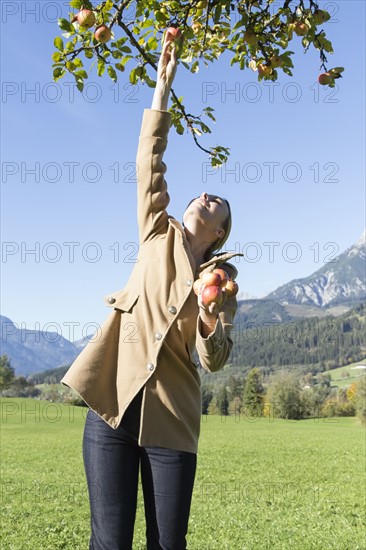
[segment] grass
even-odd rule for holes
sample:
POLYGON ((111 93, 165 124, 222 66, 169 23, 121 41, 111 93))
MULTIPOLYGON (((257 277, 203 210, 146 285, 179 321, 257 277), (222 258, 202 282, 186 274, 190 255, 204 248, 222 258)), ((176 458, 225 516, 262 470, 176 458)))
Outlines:
POLYGON ((354 382, 358 382, 365 374, 365 370, 357 369, 351 369, 358 365, 366 365, 366 359, 334 369, 329 370, 324 372, 323 374, 330 374, 332 381, 332 386, 337 386, 342 388, 346 387, 350 385, 354 382))
MULTIPOLYGON (((187 540, 189 550, 319 549, 360 550, 365 548, 365 430, 356 418, 313 419, 291 422, 277 419, 233 417, 207 416, 202 419, 197 471, 187 540)), ((3 398, 1 402, 2 410, 2 504, 2 550, 87 550, 89 538, 89 506, 81 452, 83 428, 87 409, 30 399, 3 398)), ((145 528, 142 495, 140 488, 133 550, 145 549, 145 528)))

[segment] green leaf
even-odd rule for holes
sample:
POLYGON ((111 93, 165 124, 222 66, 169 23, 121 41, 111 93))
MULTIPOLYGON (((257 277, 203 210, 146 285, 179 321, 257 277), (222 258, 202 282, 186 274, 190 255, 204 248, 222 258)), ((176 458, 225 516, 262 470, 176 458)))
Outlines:
POLYGON ((54 81, 56 81, 64 76, 65 72, 64 68, 58 67, 54 69, 53 73, 53 77, 54 81))
POLYGON ((117 47, 118 48, 122 47, 125 42, 126 42, 127 38, 128 37, 121 37, 116 41, 111 43, 112 48, 113 47, 117 47))
POLYGON ((283 67, 283 72, 288 75, 291 76, 293 75, 292 71, 287 67, 283 67))
POLYGON ((119 47, 119 50, 122 52, 126 53, 130 53, 133 51, 127 46, 121 46, 123 47, 119 47))
POLYGON ((79 10, 84 6, 84 7, 89 9, 93 9, 92 3, 88 0, 70 0, 70 7, 79 10))
POLYGON ((62 58, 62 56, 60 52, 55 52, 52 54, 52 58, 56 63, 59 62, 62 58))
POLYGON ((244 25, 246 25, 246 20, 243 18, 237 22, 234 26, 232 30, 232 32, 233 32, 239 28, 244 25))
POLYGON ((57 49, 62 52, 64 48, 63 40, 59 37, 56 37, 54 40, 54 45, 56 48, 57 49))
POLYGON ((122 72, 125 71, 125 68, 123 64, 121 63, 117 63, 116 65, 115 63, 115 68, 120 71, 122 72))
POLYGON ((147 75, 144 76, 144 81, 146 82, 149 87, 154 88, 156 87, 156 81, 153 80, 147 75))
POLYGON ((74 46, 73 42, 68 42, 65 47, 65 50, 68 52, 70 52, 74 50, 74 46))
POLYGON ((147 49, 152 50, 150 49, 154 50, 157 49, 158 45, 158 42, 154 36, 150 38, 147 43, 147 49))
POLYGON ((120 63, 124 65, 131 59, 133 59, 133 56, 125 56, 121 61, 120 63))
POLYGON ((67 61, 65 65, 67 69, 67 70, 71 71, 71 72, 75 70, 76 67, 72 61, 67 61))
POLYGON ((98 76, 100 76, 100 77, 104 74, 105 70, 105 62, 100 59, 98 59, 98 76))
POLYGON ((121 51, 117 50, 113 50, 112 53, 113 58, 117 59, 121 59, 123 57, 123 53, 121 51))
POLYGON ((92 50, 88 49, 86 49, 85 51, 84 49, 84 54, 86 58, 91 59, 93 58, 93 54, 92 50))
POLYGON ((76 84, 79 91, 82 92, 84 88, 84 82, 82 80, 76 79, 76 84))
POLYGON ((160 11, 155 11, 155 15, 156 21, 158 21, 160 23, 164 23, 169 20, 169 15, 164 13, 159 10, 160 11))
POLYGON ((222 7, 221 4, 218 4, 215 10, 214 17, 214 23, 217 24, 219 23, 222 11, 222 7))
POLYGON ((129 77, 130 83, 134 85, 135 83, 136 85, 137 81, 136 68, 135 68, 131 70, 129 77))
POLYGON ((76 58, 73 61, 73 62, 76 68, 77 67, 83 67, 83 64, 81 60, 82 59, 76 58))
POLYGON ((77 78, 87 79, 88 77, 88 75, 86 71, 84 70, 74 71, 75 76, 79 77, 77 78))
POLYGON ((110 65, 109 64, 107 71, 108 69, 108 74, 113 81, 116 82, 117 82, 117 74, 114 68, 110 65))
POLYGON ((58 20, 58 24, 61 30, 63 30, 69 33, 74 33, 75 31, 75 30, 72 24, 67 20, 63 18, 59 18, 58 20))

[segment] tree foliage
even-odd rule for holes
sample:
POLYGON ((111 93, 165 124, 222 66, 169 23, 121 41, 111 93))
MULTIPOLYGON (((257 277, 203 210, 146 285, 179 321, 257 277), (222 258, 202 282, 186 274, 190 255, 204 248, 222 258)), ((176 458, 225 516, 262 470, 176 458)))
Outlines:
POLYGON ((285 372, 281 372, 274 376, 269 388, 267 396, 267 399, 273 408, 274 416, 285 419, 297 420, 303 417, 303 408, 300 385, 297 377, 291 373, 285 372))
MULTIPOLYGON (((177 0, 123 0, 119 2, 107 0, 98 4, 87 0, 70 0, 69 5, 73 11, 57 22, 64 34, 55 38, 54 43, 56 50, 53 54, 53 77, 55 81, 70 73, 75 79, 77 88, 82 92, 85 80, 89 77, 87 66, 96 67, 98 76, 107 76, 116 83, 120 72, 127 72, 130 83, 134 85, 141 82, 151 87, 155 86, 154 76, 159 58, 164 31, 171 26, 180 28, 184 37, 179 43, 179 53, 181 65, 193 74, 198 72, 203 64, 206 68, 217 61, 224 52, 230 53, 230 64, 238 66, 240 70, 252 69, 258 76, 258 80, 276 80, 280 71, 292 77, 293 55, 289 45, 292 40, 300 40, 305 53, 311 46, 320 52, 320 69, 330 74, 328 86, 334 86, 334 80, 342 75, 343 67, 327 68, 327 54, 333 53, 333 48, 322 26, 332 17, 326 10, 320 10, 315 0, 282 0, 276 3, 271 0, 195 0, 188 2, 177 0), (80 26, 75 20, 75 14, 83 7, 92 10, 95 16, 95 24, 90 28, 80 26), (95 29, 102 24, 106 25, 112 33, 111 40, 103 44, 95 38, 95 29)), ((184 123, 199 147, 209 154, 213 166, 222 165, 228 158, 229 150, 219 145, 206 150, 198 143, 199 136, 212 132, 203 117, 215 121, 212 107, 206 107, 199 116, 188 113, 181 98, 172 90, 172 121, 179 135, 184 133, 184 123)))
POLYGON ((243 396, 243 405, 244 405, 246 414, 253 416, 262 416, 264 403, 263 399, 264 395, 264 390, 262 382, 262 378, 260 370, 257 368, 255 368, 250 370, 246 379, 244 391, 243 396))
POLYGON ((10 386, 14 380, 15 376, 15 372, 13 367, 12 367, 9 359, 7 355, 2 355, 0 358, 0 391, 2 391, 10 386))

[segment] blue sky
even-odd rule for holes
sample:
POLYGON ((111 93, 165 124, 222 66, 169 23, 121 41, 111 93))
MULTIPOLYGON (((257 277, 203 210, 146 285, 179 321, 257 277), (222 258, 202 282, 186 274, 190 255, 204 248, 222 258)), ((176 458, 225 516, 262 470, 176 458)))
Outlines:
MULTIPOLYGON (((92 72, 83 97, 73 88, 70 77, 53 84, 51 66, 54 38, 58 33, 57 16, 67 15, 67 2, 1 2, 2 97, 1 104, 2 128, 2 261, 2 312, 19 326, 55 331, 72 340, 93 331, 109 314, 102 297, 124 286, 133 267, 137 251, 135 156, 143 109, 151 106, 153 90, 141 85, 133 88, 122 73, 118 86, 92 72)), ((203 146, 223 145, 231 148, 231 156, 225 168, 213 171, 205 154, 196 147, 188 133, 180 136, 171 128, 165 160, 171 201, 168 211, 180 221, 187 202, 202 191, 224 195, 232 204, 233 228, 225 249, 245 252, 245 257, 237 261, 239 290, 247 296, 262 297, 285 282, 311 274, 358 239, 365 228, 365 84, 364 80, 365 2, 348 0, 319 4, 334 13, 335 22, 323 25, 336 53, 328 56, 329 67, 346 66, 344 77, 335 91, 316 85, 320 62, 315 49, 303 55, 299 37, 292 42, 295 67, 293 79, 283 74, 277 83, 258 84, 254 73, 229 66, 230 55, 193 76, 180 66, 174 84, 176 94, 183 97, 188 111, 199 114, 208 104, 215 109, 217 124, 211 124, 212 134, 202 140, 203 146)))

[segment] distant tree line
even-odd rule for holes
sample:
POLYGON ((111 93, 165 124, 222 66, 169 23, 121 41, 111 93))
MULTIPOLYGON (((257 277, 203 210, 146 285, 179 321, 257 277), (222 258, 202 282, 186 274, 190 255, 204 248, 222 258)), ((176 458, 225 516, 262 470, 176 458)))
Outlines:
POLYGON ((234 415, 250 418, 266 416, 294 420, 316 417, 357 416, 366 424, 366 398, 365 394, 366 386, 366 376, 361 376, 359 381, 346 388, 331 387, 331 378, 329 373, 307 374, 303 376, 284 370, 279 371, 269 376, 267 384, 263 385, 263 376, 260 369, 256 368, 250 370, 244 378, 229 376, 228 381, 215 387, 206 383, 202 385, 202 414, 218 414, 224 416, 234 415))
POLYGON ((316 366, 318 370, 323 371, 360 360, 365 356, 366 342, 365 319, 365 305, 362 304, 339 317, 311 318, 281 323, 243 323, 241 319, 235 325, 233 336, 234 345, 230 359, 233 366, 246 366, 252 368, 259 366, 266 367, 276 366, 280 367, 288 365, 316 366))

